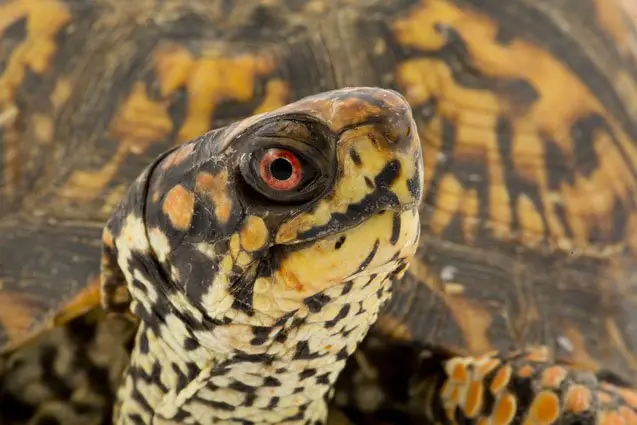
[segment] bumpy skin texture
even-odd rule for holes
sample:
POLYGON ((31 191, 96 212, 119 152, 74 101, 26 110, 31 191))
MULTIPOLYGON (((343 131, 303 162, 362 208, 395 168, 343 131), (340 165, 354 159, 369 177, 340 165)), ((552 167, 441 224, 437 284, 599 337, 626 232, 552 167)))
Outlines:
POLYGON ((369 87, 326 92, 214 131, 164 154, 141 174, 107 224, 103 237, 102 284, 104 303, 109 310, 122 310, 130 292, 132 311, 141 321, 129 369, 119 395, 114 419, 117 424, 235 424, 324 424, 327 417, 326 397, 346 361, 366 334, 390 294, 391 281, 402 277, 418 243, 420 225, 417 207, 421 200, 423 171, 420 142, 407 100, 395 92, 369 87), (291 166, 289 177, 279 180, 271 169, 271 154, 291 166), (280 188, 281 182, 295 182, 293 188, 280 188), (281 151, 294 157, 283 161, 281 151))
POLYGON ((632 385, 637 384, 635 274, 636 87, 635 4, 629 0, 547 0, 529 1, 453 0, 343 1, 297 0, 228 2, 224 1, 115 1, 13 0, 0 4, 0 151, 0 341, 17 345, 24 335, 39 330, 85 287, 94 290, 74 303, 76 313, 94 301, 100 228, 135 177, 159 152, 213 128, 258 112, 268 111, 308 94, 347 85, 378 85, 402 91, 414 108, 426 163, 420 253, 376 325, 382 335, 444 348, 467 356, 540 344, 549 347, 557 358, 597 373, 609 369, 632 385))

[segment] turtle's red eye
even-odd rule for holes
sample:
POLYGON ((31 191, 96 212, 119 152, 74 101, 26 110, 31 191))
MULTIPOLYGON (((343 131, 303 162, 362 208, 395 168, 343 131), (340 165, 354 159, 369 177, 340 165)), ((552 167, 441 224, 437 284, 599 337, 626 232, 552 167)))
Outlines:
POLYGON ((303 177, 301 164, 297 156, 292 152, 288 150, 276 148, 272 148, 265 152, 260 162, 260 175, 263 181, 272 189, 282 191, 294 190, 301 182, 303 177))

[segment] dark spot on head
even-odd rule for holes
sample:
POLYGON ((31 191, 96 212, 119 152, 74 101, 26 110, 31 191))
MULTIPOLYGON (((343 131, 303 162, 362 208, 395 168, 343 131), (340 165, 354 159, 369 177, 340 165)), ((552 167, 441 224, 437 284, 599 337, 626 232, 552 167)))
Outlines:
POLYGON ((376 187, 386 189, 390 187, 400 175, 401 169, 401 163, 397 160, 393 160, 387 163, 387 164, 376 177, 375 180, 376 187))
POLYGON ((351 158, 354 163, 355 164, 360 167, 362 165, 362 161, 359 154, 358 153, 355 149, 350 149, 349 153, 351 158))
POLYGON ((366 184, 368 188, 373 190, 375 187, 373 182, 369 177, 365 176, 364 179, 366 184))
POLYGON ((340 236, 335 245, 335 249, 337 250, 341 248, 346 239, 346 237, 344 236, 340 236))
POLYGON ((392 227, 392 231, 390 239, 390 244, 395 245, 396 244, 399 238, 401 229, 401 221, 400 214, 396 212, 393 216, 392 227))

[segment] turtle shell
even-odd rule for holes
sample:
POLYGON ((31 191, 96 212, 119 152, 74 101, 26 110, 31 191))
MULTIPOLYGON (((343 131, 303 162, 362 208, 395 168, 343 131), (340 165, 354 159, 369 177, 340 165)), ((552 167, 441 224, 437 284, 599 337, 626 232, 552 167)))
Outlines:
POLYGON ((426 169, 420 253, 378 322, 377 330, 394 337, 467 353, 537 344, 552 346, 558 354, 587 368, 609 368, 637 383, 634 273, 637 221, 635 213, 637 76, 634 6, 623 0, 511 0, 505 6, 495 0, 340 0, 217 1, 13 0, 0 3, 0 347, 14 346, 46 326, 68 320, 98 303, 97 282, 102 226, 135 177, 157 154, 209 130, 256 113, 265 112, 310 94, 340 87, 362 85, 392 88, 404 94, 412 104, 422 140, 426 169))

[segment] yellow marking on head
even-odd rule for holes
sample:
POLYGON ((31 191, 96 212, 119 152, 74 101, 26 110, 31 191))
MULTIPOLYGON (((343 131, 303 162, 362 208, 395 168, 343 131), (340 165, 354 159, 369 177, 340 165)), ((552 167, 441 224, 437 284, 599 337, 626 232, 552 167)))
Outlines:
POLYGON ((262 218, 257 216, 248 216, 246 219, 240 231, 241 244, 242 248, 249 252, 252 252, 261 249, 267 242, 270 236, 269 231, 262 218))
POLYGON ((284 223, 279 229, 276 236, 276 243, 285 243, 296 239, 299 234, 312 228, 326 225, 334 213, 345 213, 350 206, 357 203, 376 189, 368 187, 365 181, 365 177, 373 180, 392 159, 400 162, 401 169, 399 177, 395 180, 390 189, 397 196, 400 203, 408 204, 414 201, 409 191, 406 183, 416 172, 413 155, 392 151, 385 147, 377 147, 372 140, 374 130, 365 125, 351 130, 343 134, 337 150, 337 159, 341 173, 331 195, 319 201, 314 210, 299 215, 284 223), (354 163, 349 153, 352 148, 356 151, 362 162, 362 169, 354 163))
POLYGON ((170 242, 164 232, 160 228, 151 228, 148 232, 148 236, 149 242, 157 258, 160 262, 164 262, 167 260, 167 256, 170 254, 171 250, 170 242))
POLYGON ((590 389, 583 385, 576 384, 569 387, 564 400, 564 406, 565 410, 575 413, 580 413, 588 410, 592 408, 592 401, 593 397, 590 389))
POLYGON ((168 217, 175 228, 181 230, 187 230, 190 226, 194 210, 194 203, 195 201, 194 194, 181 185, 175 185, 166 195, 162 204, 162 210, 168 217))
POLYGON ((377 272, 388 264, 394 255, 399 252, 402 258, 411 258, 415 252, 417 241, 415 240, 419 226, 419 215, 406 210, 401 215, 401 231, 395 246, 389 242, 393 221, 392 214, 375 215, 360 225, 341 233, 330 235, 315 241, 309 246, 287 254, 281 261, 279 269, 274 272, 275 282, 274 292, 282 294, 276 298, 288 298, 296 299, 314 294, 346 280, 356 272, 358 267, 369 255, 378 240, 378 247, 372 260, 361 273, 367 275, 377 272), (342 235, 346 237, 344 243, 337 250, 336 245, 342 235))
POLYGON ((233 200, 228 193, 229 188, 228 179, 228 171, 224 169, 217 174, 212 174, 205 172, 201 172, 197 175, 196 180, 195 191, 208 197, 214 206, 214 212, 216 218, 221 225, 226 224, 230 218, 233 204, 233 200))
POLYGON ((172 122, 168 113, 168 103, 164 101, 153 101, 148 97, 143 83, 136 83, 129 96, 119 110, 111 124, 109 131, 109 138, 120 141, 112 158, 100 169, 93 171, 76 170, 60 190, 65 197, 75 200, 90 200, 100 196, 101 192, 113 178, 131 151, 138 150, 144 151, 151 143, 160 141, 169 135, 172 130, 172 122))

